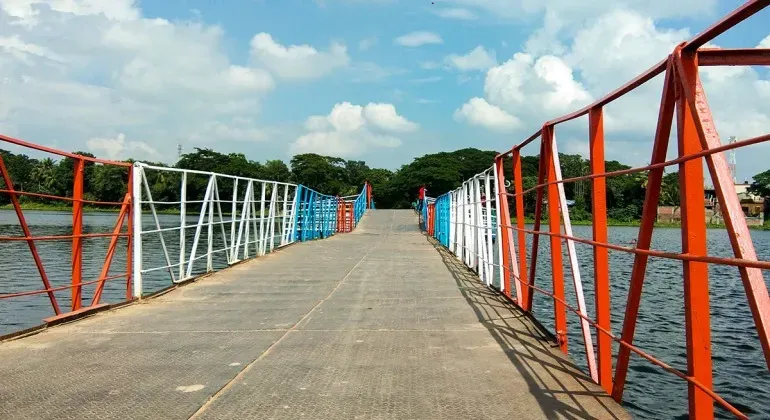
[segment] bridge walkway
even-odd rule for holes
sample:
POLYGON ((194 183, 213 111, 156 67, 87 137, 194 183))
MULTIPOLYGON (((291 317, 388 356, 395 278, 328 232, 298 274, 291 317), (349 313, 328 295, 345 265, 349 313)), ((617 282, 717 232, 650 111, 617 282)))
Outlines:
POLYGON ((628 414, 557 350, 531 321, 482 284, 451 254, 435 247, 419 232, 413 211, 374 210, 367 213, 356 231, 320 241, 302 243, 222 271, 160 296, 0 345, 0 418, 18 419, 115 418, 127 419, 324 418, 459 418, 628 418, 628 414))

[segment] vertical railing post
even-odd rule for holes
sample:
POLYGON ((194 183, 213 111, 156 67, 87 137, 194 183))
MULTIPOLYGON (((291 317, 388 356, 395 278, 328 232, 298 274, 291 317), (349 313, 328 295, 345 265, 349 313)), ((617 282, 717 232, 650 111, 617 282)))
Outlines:
POLYGON ((303 206, 304 186, 298 184, 295 194, 294 228, 292 231, 292 237, 293 241, 303 241, 301 227, 303 223, 302 219, 304 215, 302 214, 303 210, 303 206))
POLYGON ((235 178, 233 184, 233 192, 231 212, 230 220, 231 218, 230 243, 230 249, 228 253, 230 256, 230 262, 233 263, 236 261, 237 253, 235 230, 237 214, 237 206, 238 178, 235 178))
POLYGON ((132 299, 133 275, 133 245, 134 241, 133 234, 133 226, 134 222, 133 217, 134 212, 133 209, 133 174, 134 170, 132 166, 128 168, 127 193, 129 197, 129 206, 127 216, 126 214, 127 230, 128 235, 127 237, 126 260, 126 270, 127 272, 125 297, 127 301, 132 299))
MULTIPOLYGON (((666 72, 650 164, 657 164, 665 161, 673 119, 675 100, 673 66, 669 60, 666 72)), ((625 343, 632 344, 634 336, 647 264, 649 256, 643 254, 635 254, 626 302, 621 338, 625 343)), ((649 250, 651 244, 652 234, 656 217, 664 169, 656 168, 649 171, 639 230, 636 245, 637 249, 649 250)), ((617 355, 613 385, 612 398, 621 402, 630 360, 631 351, 628 347, 620 346, 617 355)))
POLYGON ((208 202, 204 201, 203 206, 208 208, 207 237, 207 272, 213 271, 213 226, 214 204, 215 198, 214 191, 216 187, 217 180, 215 175, 211 174, 211 186, 212 190, 208 202))
POLYGON ((138 163, 134 163, 132 170, 132 200, 133 206, 132 216, 133 220, 133 241, 132 252, 133 250, 132 265, 133 297, 141 300, 143 287, 142 280, 142 185, 143 169, 138 163))
POLYGON ((259 244, 257 245, 255 254, 258 256, 264 255, 265 243, 266 238, 265 231, 265 209, 266 187, 267 187, 265 182, 261 182, 262 186, 261 191, 260 212, 259 235, 259 244))
POLYGON ((186 246, 185 242, 186 236, 186 206, 187 172, 182 172, 180 192, 180 208, 179 251, 179 266, 178 270, 180 279, 185 277, 184 274, 184 266, 186 251, 186 246))
MULTIPOLYGON (((509 297, 512 297, 511 275, 513 267, 512 229, 510 228, 511 220, 507 194, 505 188, 505 179, 503 161, 502 157, 495 160, 495 168, 498 198, 497 199, 499 211, 497 215, 498 234, 498 243, 500 262, 502 266, 502 279, 501 284, 504 289, 504 293, 509 297)), ((514 286, 516 290, 516 298, 521 299, 521 285, 519 281, 515 281, 514 286)))
MULTIPOLYGON (((493 284, 494 278, 494 264, 493 266, 494 256, 492 238, 493 234, 492 217, 492 211, 490 201, 492 200, 491 191, 491 181, 489 171, 485 172, 484 185, 484 194, 485 200, 482 204, 485 208, 485 213, 486 215, 484 223, 486 245, 485 250, 486 268, 488 281, 489 285, 493 284)), ((505 293, 507 289, 510 296, 510 291, 504 283, 500 283, 499 290, 505 293)), ((496 171, 495 166, 491 170, 496 171)))
POLYGON ((82 300, 82 263, 83 253, 82 244, 83 210, 84 176, 85 160, 81 158, 74 159, 74 167, 72 207, 72 225, 73 229, 72 248, 71 279, 72 283, 71 294, 71 307, 72 311, 80 309, 82 300))
MULTIPOLYGON (((550 236, 551 254, 552 288, 555 298, 553 303, 554 307, 555 333, 561 351, 566 354, 568 349, 567 338, 566 308, 564 304, 565 299, 563 265, 561 239, 557 236, 550 236)), ((542 138, 546 152, 545 156, 541 155, 540 164, 547 168, 547 182, 555 182, 557 178, 553 156, 553 144, 554 126, 544 126, 542 138)), ((559 190, 556 184, 547 185, 548 193, 548 212, 550 232, 553 235, 561 235, 559 196, 559 190)))
MULTIPOLYGON (((594 266, 595 300, 596 320, 598 327, 611 331, 609 263, 608 248, 593 246, 594 266)), ((600 243, 607 243, 608 239, 607 228, 606 188, 606 177, 597 177, 592 179, 592 189, 591 200, 593 241, 600 243)), ((595 175, 605 173, 605 167, 603 121, 603 109, 599 107, 589 110, 589 134, 591 174, 595 175)), ((607 393, 612 393, 612 343, 611 338, 597 329, 596 335, 597 339, 598 369, 599 383, 607 393)))
MULTIPOLYGON (((517 290, 519 301, 519 306, 526 311, 530 311, 529 302, 531 301, 529 297, 532 291, 529 287, 527 267, 527 259, 526 248, 527 250, 525 227, 525 213, 523 191, 523 182, 521 157, 519 149, 514 149, 512 157, 516 214, 518 233, 517 231, 518 247, 519 281, 516 281, 517 290)), ((505 188, 504 181, 502 188, 505 188)))
MULTIPOLYGON (((735 258, 750 260, 757 260, 753 241, 736 192, 731 172, 723 152, 704 156, 716 192, 719 206, 735 258)), ((677 64, 681 74, 683 91, 687 99, 703 149, 711 149, 722 146, 706 96, 697 73, 697 58, 690 56, 678 59, 677 64)), ((770 295, 761 269, 754 267, 739 267, 738 269, 752 315, 768 369, 770 369, 770 295)))
MULTIPOLYGON (((713 384, 711 356, 709 295, 708 282, 708 263, 683 260, 685 320, 688 374, 711 390, 713 384)), ((707 256, 705 210, 703 205, 704 189, 703 163, 700 158, 679 163, 679 179, 681 203, 681 217, 682 253, 693 256, 707 256)), ((702 146, 695 125, 692 111, 685 95, 680 89, 677 96, 676 114, 677 118, 677 133, 679 158, 702 151, 702 146)), ((689 409, 690 418, 699 419, 713 418, 713 399, 699 388, 688 382, 689 409)), ((692 91, 697 78, 697 65, 693 54, 684 59, 687 70, 692 72, 688 81, 693 82, 692 91)))
MULTIPOLYGON (((548 167, 544 164, 548 161, 544 159, 546 152, 544 139, 541 132, 540 158, 539 161, 538 179, 537 183, 538 187, 536 193, 535 209, 533 231, 539 232, 541 228, 541 221, 543 210, 543 205, 544 187, 539 187, 546 182, 546 176, 548 167)), ((529 286, 534 286, 536 281, 537 258, 538 256, 540 234, 535 234, 532 239, 530 263, 527 287, 528 288, 527 301, 525 307, 527 311, 532 312, 533 306, 534 290, 529 286)), ((545 126, 542 131, 545 132, 545 126)))
MULTIPOLYGON (((585 352, 589 374, 594 381, 598 383, 598 379, 591 327, 587 319, 588 317, 576 249, 574 240, 567 238, 566 240, 567 252, 570 264, 573 285, 577 302, 577 307, 579 314, 583 316, 579 320, 585 346, 585 352)), ((563 182, 559 182, 556 186, 558 191, 559 204, 564 233, 568 237, 574 237, 571 224, 564 186, 563 182)), ((557 146, 555 136, 552 132, 551 147, 551 156, 553 163, 553 168, 556 182, 563 180, 557 146)))

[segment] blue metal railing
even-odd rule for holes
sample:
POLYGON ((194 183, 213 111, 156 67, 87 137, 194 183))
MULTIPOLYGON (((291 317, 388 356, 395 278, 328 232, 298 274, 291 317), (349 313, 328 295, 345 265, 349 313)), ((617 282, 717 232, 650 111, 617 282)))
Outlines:
MULTIPOLYGON (((340 197, 323 194, 303 185, 299 185, 295 197, 295 227, 292 240, 305 241, 327 238, 343 230, 339 223, 345 223, 345 220, 340 220, 339 214, 345 215, 346 209, 345 203, 350 201, 340 197)), ((362 191, 354 197, 352 209, 353 213, 352 225, 349 230, 355 229, 367 208, 367 193, 369 186, 364 184, 362 191)), ((374 203, 372 199, 369 206, 373 207, 374 203)))

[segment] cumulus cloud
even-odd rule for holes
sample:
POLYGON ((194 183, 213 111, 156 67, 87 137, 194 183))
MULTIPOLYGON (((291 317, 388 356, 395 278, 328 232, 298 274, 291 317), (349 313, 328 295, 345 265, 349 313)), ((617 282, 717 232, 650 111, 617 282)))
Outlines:
POLYGON ((174 21, 144 17, 136 0, 0 0, 0 60, 2 91, 0 110, 0 130, 41 143, 49 143, 54 139, 58 147, 68 150, 89 149, 111 157, 141 157, 149 155, 148 144, 162 159, 174 156, 178 142, 186 147, 216 145, 225 149, 234 142, 261 142, 267 137, 257 118, 264 95, 276 87, 275 79, 304 80, 325 75, 348 64, 349 60, 344 46, 335 43, 323 51, 307 45, 281 45, 268 34, 257 34, 252 41, 252 61, 248 64, 235 64, 226 53, 224 29, 197 21, 174 21))
POLYGON ((445 62, 458 70, 463 71, 485 70, 497 64, 494 50, 487 50, 480 45, 464 55, 451 54, 445 58, 445 62))
POLYGON ((307 119, 305 127, 308 132, 295 140, 290 147, 290 153, 294 154, 303 153, 315 153, 345 157, 358 156, 371 149, 384 148, 394 148, 400 146, 403 142, 394 134, 414 132, 420 128, 417 124, 408 120, 397 113, 394 105, 386 103, 370 103, 365 106, 355 105, 348 102, 337 103, 327 116, 312 116, 307 119))
POLYGON ((378 42, 378 38, 375 36, 371 36, 373 37, 368 37, 364 39, 360 40, 358 46, 360 51, 366 51, 370 49, 375 46, 378 42))
POLYGON ((539 0, 521 0, 517 1, 497 0, 448 0, 452 3, 484 12, 499 19, 509 19, 516 20, 529 19, 549 13, 561 16, 572 25, 580 25, 580 22, 613 9, 625 9, 634 11, 653 18, 691 17, 695 15, 706 16, 712 15, 717 9, 718 0, 691 0, 669 1, 629 0, 595 0, 588 2, 578 2, 571 0, 553 0, 546 2, 539 0))
POLYGON ((86 144, 89 150, 98 156, 103 156, 113 160, 124 159, 133 156, 141 155, 143 159, 151 160, 159 156, 158 151, 146 143, 139 141, 126 141, 125 134, 119 133, 115 138, 92 138, 87 140, 86 144))
POLYGON ((309 45, 293 45, 285 46, 275 41, 269 33, 259 33, 251 39, 251 54, 253 59, 279 77, 287 79, 315 79, 326 75, 339 68, 347 66, 350 62, 346 47, 338 43, 332 43, 328 51, 320 51, 309 45))
POLYGON ((521 123, 517 118, 507 113, 498 107, 490 104, 483 98, 474 97, 465 104, 454 113, 454 119, 461 122, 467 122, 470 124, 480 126, 494 131, 509 132, 519 127, 521 123))
MULTIPOLYGON (((522 50, 508 60, 489 69, 486 73, 483 98, 473 98, 455 111, 455 120, 492 129, 499 113, 486 106, 493 106, 510 116, 515 116, 521 123, 522 135, 535 131, 546 121, 575 110, 610 92, 668 55, 677 44, 691 37, 692 33, 686 29, 673 29, 660 26, 652 16, 633 9, 620 7, 587 20, 581 27, 569 28, 565 15, 544 19, 544 28, 551 24, 552 29, 534 32, 522 50), (562 45, 553 28, 566 29, 571 41, 562 45)), ((700 73, 719 134, 724 139, 733 135, 740 139, 766 133, 770 122, 770 109, 766 106, 770 91, 770 82, 766 74, 751 67, 705 67, 700 73)), ((634 164, 642 164, 649 160, 649 142, 654 133, 662 85, 662 75, 605 107, 605 128, 607 132, 623 134, 608 136, 607 150, 608 158, 619 159, 634 164)), ((758 152, 738 154, 742 169, 750 175, 765 169, 757 157, 770 152, 770 144, 756 145, 758 152)), ((584 139, 588 127, 584 120, 558 127, 559 138, 584 139)), ((760 41, 759 46, 770 42, 769 37, 760 41)))
POLYGON ((470 10, 463 8, 456 7, 454 8, 442 8, 434 10, 433 13, 440 17, 448 19, 465 20, 475 20, 479 18, 475 13, 470 10))
POLYGON ((395 44, 407 47, 417 47, 430 44, 443 44, 443 39, 437 34, 426 31, 416 31, 397 37, 394 41, 395 44))

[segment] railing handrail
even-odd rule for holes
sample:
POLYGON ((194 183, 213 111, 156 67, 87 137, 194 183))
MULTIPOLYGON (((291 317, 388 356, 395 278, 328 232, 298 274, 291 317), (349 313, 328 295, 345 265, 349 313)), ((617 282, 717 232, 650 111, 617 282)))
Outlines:
POLYGON ((282 185, 298 186, 300 184, 271 180, 248 177, 215 172, 181 168, 160 166, 153 165, 138 161, 133 163, 136 166, 153 170, 160 170, 174 172, 205 175, 210 176, 214 175, 218 177, 250 181, 272 183, 276 183, 282 185))

